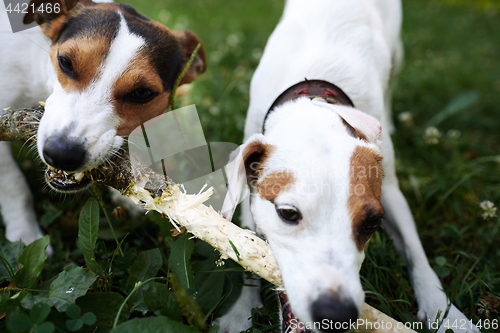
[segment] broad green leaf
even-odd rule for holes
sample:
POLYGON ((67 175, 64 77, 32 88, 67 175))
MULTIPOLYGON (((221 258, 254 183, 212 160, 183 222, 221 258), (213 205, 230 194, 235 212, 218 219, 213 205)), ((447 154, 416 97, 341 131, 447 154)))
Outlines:
POLYGON ((205 314, 209 314, 208 312, 218 303, 220 302, 222 298, 225 280, 226 275, 220 272, 220 270, 215 265, 213 258, 209 258, 193 266, 194 270, 203 272, 195 275, 194 281, 194 285, 197 292, 196 302, 205 314))
POLYGON ((95 260, 94 252, 94 248, 97 240, 99 227, 99 206, 97 200, 90 198, 87 202, 82 209, 79 218, 79 242, 81 250, 84 256, 85 262, 88 268, 94 271, 93 266, 93 259, 95 260))
POLYGON ((145 286, 141 289, 144 302, 149 311, 155 313, 167 316, 172 319, 180 321, 182 320, 182 316, 180 308, 173 295, 170 291, 168 285, 156 282, 152 282, 145 286))
POLYGON ((80 317, 81 311, 81 310, 79 306, 75 304, 70 304, 66 309, 66 314, 69 318, 73 319, 77 319, 80 317))
POLYGON ((0 293, 0 314, 6 311, 7 307, 7 303, 10 299, 10 295, 7 293, 0 293))
POLYGON ((166 284, 156 282, 152 282, 143 287, 142 288, 142 292, 144 301, 149 311, 154 312, 162 309, 166 306, 168 299, 171 294, 169 288, 166 284))
POLYGON ((72 332, 80 330, 83 326, 83 322, 79 319, 68 319, 66 322, 66 328, 72 332))
POLYGON ((41 324, 46 319, 49 314, 51 310, 50 306, 44 303, 38 303, 33 306, 30 312, 30 316, 34 324, 41 324))
POLYGON ((194 285, 193 284, 193 273, 190 260, 192 253, 194 249, 194 241, 189 239, 189 234, 185 234, 177 239, 172 246, 169 258, 169 268, 176 276, 181 286, 185 290, 192 289, 194 285))
POLYGON ((14 291, 8 292, 8 290, 5 294, 1 293, 0 294, 0 313, 1 315, 5 311, 9 313, 15 309, 21 310, 19 306, 21 301, 28 295, 27 291, 23 290, 16 293, 14 291))
POLYGON ((128 270, 130 277, 132 283, 134 284, 140 281, 144 281, 157 275, 158 271, 161 267, 163 262, 160 250, 157 248, 140 253, 135 260, 128 270))
POLYGON ((225 279, 225 275, 220 273, 211 273, 207 274, 201 274, 195 278, 195 283, 197 294, 196 301, 204 313, 208 314, 209 311, 218 303, 222 300, 225 279))
POLYGON ((45 322, 37 326, 37 327, 34 331, 34 333, 52 333, 55 331, 55 327, 53 323, 49 322, 45 322))
POLYGON ((241 268, 238 264, 231 260, 227 260, 224 266, 226 272, 224 280, 225 279, 223 294, 225 298, 224 302, 218 307, 216 314, 218 317, 224 314, 236 300, 240 296, 241 289, 243 282, 243 276, 241 268))
POLYGON ((86 325, 93 325, 96 321, 97 318, 96 318, 95 314, 91 312, 88 312, 86 313, 80 317, 80 320, 86 325))
POLYGON ((153 333, 164 332, 187 333, 197 333, 202 332, 194 328, 173 320, 167 317, 149 317, 145 318, 136 318, 123 323, 119 325, 110 332, 113 333, 153 333))
POLYGON ((15 275, 14 279, 16 287, 27 288, 31 288, 36 285, 47 258, 46 249, 50 241, 49 236, 46 236, 33 242, 26 247, 19 257, 18 262, 21 267, 15 275))
POLYGON ((53 281, 50 287, 49 296, 49 300, 54 303, 54 304, 59 311, 66 311, 67 307, 75 302, 76 298, 85 295, 90 287, 96 279, 96 275, 86 268, 78 267, 72 267, 68 270, 60 273, 56 280, 53 281))
POLYGON ((6 322, 8 330, 11 331, 16 332, 21 331, 21 332, 30 330, 33 325, 33 323, 30 317, 26 314, 22 312, 21 311, 20 313, 18 309, 16 310, 15 310, 6 317, 6 322))
MULTIPOLYGON (((117 312, 124 300, 123 296, 117 293, 111 292, 106 292, 104 293, 91 293, 79 298, 75 303, 81 308, 82 312, 86 314, 91 311, 96 316, 96 320, 89 330, 90 332, 94 332, 95 328, 98 327, 98 332, 108 332, 112 327, 117 312)), ((128 311, 125 309, 121 312, 120 321, 124 321, 128 319, 129 315, 128 311)))
POLYGON ((129 299, 128 301, 129 307, 128 305, 130 312, 136 311, 141 312, 144 316, 148 311, 148 309, 144 302, 142 291, 142 286, 137 293, 136 291, 129 299))
POLYGON ((209 333, 216 333, 218 332, 220 328, 219 325, 215 324, 213 324, 210 328, 208 332, 209 333))
POLYGON ((50 306, 52 306, 52 305, 48 299, 48 294, 46 293, 41 293, 36 295, 32 294, 28 294, 27 296, 22 299, 21 304, 25 309, 32 309, 34 305, 40 303, 44 303, 50 306))
POLYGON ((24 244, 18 241, 16 242, 11 242, 1 236, 0 241, 0 281, 7 279, 11 279, 9 272, 14 275, 18 270, 18 257, 24 248, 24 244))

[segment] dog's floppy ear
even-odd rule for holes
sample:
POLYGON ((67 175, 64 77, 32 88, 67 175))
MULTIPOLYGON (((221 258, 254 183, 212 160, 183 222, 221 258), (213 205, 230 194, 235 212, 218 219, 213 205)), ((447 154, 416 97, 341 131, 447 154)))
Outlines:
MULTIPOLYGON (((187 30, 182 32, 175 31, 174 34, 178 40, 182 48, 183 54, 183 63, 182 70, 184 68, 198 44, 201 44, 200 40, 197 37, 193 32, 187 30)), ((180 85, 192 82, 201 74, 205 71, 206 67, 206 63, 205 52, 203 45, 201 45, 190 67, 182 79, 180 85)))
POLYGON ((335 112, 341 117, 348 132, 353 136, 368 142, 374 143, 378 143, 380 139, 381 131, 381 125, 379 121, 373 117, 365 113, 353 108, 347 107, 335 107, 335 112))
POLYGON ((237 205, 241 200, 242 191, 247 183, 251 189, 256 187, 258 178, 262 171, 263 164, 273 150, 273 146, 268 143, 265 137, 261 134, 253 134, 247 141, 231 154, 230 162, 226 165, 225 170, 228 182, 228 190, 221 210, 222 214, 226 219, 231 220, 237 205))
POLYGON ((23 23, 25 24, 29 24, 35 21, 42 27, 42 30, 45 35, 54 41, 56 40, 64 24, 64 20, 62 18, 67 16, 70 11, 78 5, 88 6, 95 4, 90 0, 31 0, 28 9, 28 13, 24 16, 23 23))

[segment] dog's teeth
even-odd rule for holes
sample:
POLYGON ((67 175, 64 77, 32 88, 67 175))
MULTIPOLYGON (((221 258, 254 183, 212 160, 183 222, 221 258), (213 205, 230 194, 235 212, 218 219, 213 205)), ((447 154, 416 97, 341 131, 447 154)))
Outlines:
POLYGON ((70 175, 66 172, 64 171, 63 171, 63 174, 66 176, 70 175))
POLYGON ((80 181, 83 179, 84 175, 85 174, 81 172, 79 173, 75 173, 74 176, 75 180, 79 182, 80 181))

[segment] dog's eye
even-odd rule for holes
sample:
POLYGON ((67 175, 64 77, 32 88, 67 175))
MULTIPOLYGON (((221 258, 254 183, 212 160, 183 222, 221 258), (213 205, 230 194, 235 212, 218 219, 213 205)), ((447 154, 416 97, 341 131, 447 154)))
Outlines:
POLYGON ((277 213, 281 219, 285 222, 289 224, 298 224, 298 223, 302 218, 302 216, 299 210, 292 206, 276 206, 276 209, 277 213))
POLYGON ((364 222, 362 226, 363 232, 367 233, 371 233, 375 231, 380 225, 381 223, 382 217, 378 216, 374 216, 369 218, 364 222))
POLYGON ((129 101, 138 104, 143 104, 147 103, 155 98, 155 97, 159 94, 155 92, 148 88, 140 88, 125 96, 124 100, 129 101))
POLYGON ((135 97, 139 99, 147 99, 151 97, 153 93, 150 89, 144 88, 140 88, 133 93, 134 97, 135 97))
POLYGON ((58 56, 59 65, 61 70, 65 73, 71 76, 75 75, 74 74, 74 70, 72 62, 68 57, 64 56, 58 56))

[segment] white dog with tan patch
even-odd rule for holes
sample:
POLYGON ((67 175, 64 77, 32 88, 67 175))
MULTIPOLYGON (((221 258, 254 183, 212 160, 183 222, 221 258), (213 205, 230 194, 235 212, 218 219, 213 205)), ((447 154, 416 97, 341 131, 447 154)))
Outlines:
MULTIPOLYGON (((36 12, 28 12, 24 17, 24 23, 37 22, 40 26, 22 32, 12 33, 6 9, 0 3, 0 41, 2 48, 0 55, 0 108, 10 107, 14 108, 31 107, 46 99, 45 112, 41 118, 37 135, 37 146, 39 155, 43 161, 52 168, 49 174, 74 173, 74 181, 52 181, 50 187, 64 193, 80 191, 90 185, 90 180, 81 180, 81 173, 103 163, 118 152, 126 137, 137 127, 167 110, 173 85, 195 48, 201 42, 191 31, 175 32, 139 13, 131 6, 104 0, 94 2, 90 0, 31 0, 29 8, 37 8, 36 12)), ((28 186, 10 154, 10 146, 6 143, 0 143, 0 205, 7 238, 13 241, 20 240, 29 243, 43 235, 37 223, 28 186)), ((205 54, 202 46, 180 84, 189 83, 205 70, 205 54)))
MULTIPOLYGON (((250 198, 243 202, 243 224, 259 230, 269 243, 279 264, 291 309, 284 315, 284 331, 295 317, 306 323, 319 323, 325 320, 339 325, 322 326, 323 331, 346 331, 344 323, 356 321, 363 308, 364 296, 359 274, 366 243, 382 222, 407 261, 412 284, 419 306, 418 318, 427 325, 448 308, 448 299, 437 276, 428 263, 408 205, 398 186, 394 165, 394 152, 388 130, 390 126, 390 80, 397 71, 402 58, 402 48, 399 36, 401 21, 401 6, 399 0, 316 0, 312 2, 288 0, 281 20, 267 43, 262 59, 252 79, 250 102, 245 130, 245 142, 233 167, 228 167, 230 191, 222 210, 230 219, 246 182, 250 187, 250 198)), ((225 316, 219 319, 222 332, 238 332, 249 327, 250 308, 261 305, 257 288, 245 286, 238 301, 225 316)), ((464 323, 468 331, 478 331, 455 306, 451 305, 447 318, 464 323)))

